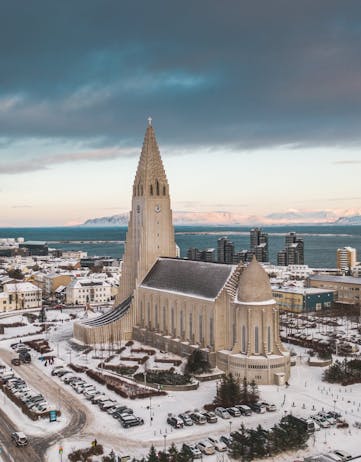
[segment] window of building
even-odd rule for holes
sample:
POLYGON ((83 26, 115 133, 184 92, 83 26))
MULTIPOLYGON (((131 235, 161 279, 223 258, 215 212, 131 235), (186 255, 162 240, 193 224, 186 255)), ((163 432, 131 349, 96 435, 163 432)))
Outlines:
POLYGON ((246 345, 247 341, 246 336, 246 327, 244 324, 242 327, 242 352, 245 353, 246 353, 246 345))
POLYGON ((257 325, 255 328, 255 353, 258 354, 259 352, 259 329, 257 325))
POLYGON ((268 326, 267 331, 267 339, 268 349, 268 353, 271 353, 272 352, 271 347, 272 349, 271 344, 271 328, 272 327, 268 326))
POLYGON ((210 344, 213 345, 214 345, 214 322, 213 318, 210 318, 210 344))
POLYGON ((201 313, 199 316, 199 338, 200 342, 203 342, 203 317, 201 313))
POLYGON ((167 307, 163 306, 163 330, 166 331, 166 308, 167 307))
POLYGON ((189 332, 190 338, 193 334, 193 324, 192 313, 190 313, 189 316, 189 332))

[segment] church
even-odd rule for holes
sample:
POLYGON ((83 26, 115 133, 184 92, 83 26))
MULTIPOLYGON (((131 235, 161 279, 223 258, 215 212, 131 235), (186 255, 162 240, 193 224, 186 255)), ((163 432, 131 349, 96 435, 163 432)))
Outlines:
POLYGON ((153 127, 149 119, 133 186, 132 202, 125 247, 119 291, 114 308, 101 316, 74 324, 74 337, 85 344, 102 344, 123 340, 135 339, 152 346, 186 356, 199 347, 207 353, 212 365, 241 379, 254 380, 259 384, 284 384, 290 377, 290 355, 281 342, 279 332, 279 313, 274 300, 268 276, 255 257, 248 266, 192 261, 178 258, 173 225, 169 186, 153 127))

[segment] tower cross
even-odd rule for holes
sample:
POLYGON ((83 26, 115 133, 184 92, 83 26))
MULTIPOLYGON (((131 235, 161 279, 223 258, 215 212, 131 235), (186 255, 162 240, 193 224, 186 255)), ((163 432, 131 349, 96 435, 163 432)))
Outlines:
POLYGON ((152 124, 152 117, 148 117, 148 125, 151 126, 152 124))

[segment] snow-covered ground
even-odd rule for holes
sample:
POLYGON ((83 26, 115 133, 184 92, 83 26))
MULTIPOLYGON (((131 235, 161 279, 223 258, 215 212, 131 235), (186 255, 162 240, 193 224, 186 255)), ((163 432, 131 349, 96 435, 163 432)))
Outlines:
MULTIPOLYGON (((150 445, 154 444, 158 449, 163 449, 165 441, 168 447, 173 440, 179 447, 184 442, 196 442, 210 435, 218 437, 238 429, 243 422, 246 427, 255 427, 260 424, 269 429, 287 413, 307 417, 323 409, 340 411, 350 425, 349 429, 340 429, 332 428, 318 431, 310 438, 307 450, 289 454, 284 454, 273 459, 278 462, 288 462, 303 456, 336 449, 344 449, 355 455, 361 454, 361 447, 360 443, 361 431, 352 426, 355 421, 361 421, 361 384, 343 387, 322 382, 322 368, 308 366, 307 361, 308 357, 304 348, 289 345, 297 354, 297 364, 291 369, 290 387, 260 386, 261 399, 276 404, 277 408, 276 412, 247 417, 233 418, 230 421, 219 419, 217 423, 188 427, 176 430, 166 424, 168 413, 178 414, 187 410, 202 409, 204 404, 212 402, 216 392, 216 385, 214 381, 201 383, 198 390, 183 392, 168 392, 166 396, 137 400, 127 400, 93 381, 84 374, 78 374, 119 403, 132 408, 135 414, 143 418, 145 425, 124 430, 117 421, 94 405, 57 378, 51 377, 51 369, 55 366, 71 362, 96 369, 103 356, 107 357, 111 352, 98 350, 84 354, 81 347, 75 342, 71 342, 72 330, 72 322, 67 314, 54 310, 54 313, 48 312, 48 320, 52 320, 55 324, 45 336, 53 347, 53 353, 56 357, 54 365, 45 367, 39 359, 39 354, 33 353, 33 366, 40 370, 45 376, 61 385, 72 398, 74 405, 80 401, 94 417, 86 426, 81 435, 75 435, 73 439, 61 440, 49 450, 47 457, 49 461, 57 458, 60 443, 64 450, 63 458, 74 448, 89 446, 94 437, 109 450, 112 448, 120 454, 141 457, 148 453, 150 445)), ((65 422, 48 424, 31 422, 11 403, 0 394, 1 406, 5 406, 13 420, 26 419, 27 433, 35 435, 57 432, 65 422)), ((356 332, 355 325, 343 325, 334 329, 356 332)), ((0 346, 9 348, 13 340, 2 340, 0 346)), ((170 357, 174 355, 157 352, 157 356, 170 357)), ((118 356, 111 364, 116 364, 121 361, 118 356)), ((209 461, 216 460, 216 456, 208 456, 209 461)), ((6 322, 12 322, 15 318, 7 318, 6 322)), ((154 367, 151 359, 149 366, 154 367)), ((33 338, 39 338, 39 333, 33 338)), ((134 347, 140 346, 135 342, 134 347)), ((129 355, 129 348, 125 353, 129 355)))

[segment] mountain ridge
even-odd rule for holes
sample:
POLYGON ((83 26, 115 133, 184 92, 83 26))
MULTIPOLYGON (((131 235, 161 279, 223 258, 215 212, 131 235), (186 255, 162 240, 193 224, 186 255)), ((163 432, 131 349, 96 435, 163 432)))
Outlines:
MULTIPOLYGON (((317 222, 313 221, 290 221, 288 224, 281 220, 270 223, 269 217, 246 216, 223 211, 209 212, 173 212, 174 224, 179 225, 226 225, 255 226, 266 225, 270 226, 285 225, 331 225, 361 225, 361 215, 346 216, 340 217, 332 221, 321 221, 317 222)), ((122 213, 113 215, 87 219, 81 226, 128 226, 129 213, 122 213)))

